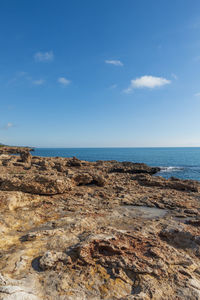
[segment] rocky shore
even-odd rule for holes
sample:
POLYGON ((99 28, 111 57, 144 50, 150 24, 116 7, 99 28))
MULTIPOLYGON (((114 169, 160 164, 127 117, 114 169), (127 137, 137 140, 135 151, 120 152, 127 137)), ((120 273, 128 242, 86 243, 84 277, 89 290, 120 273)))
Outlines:
POLYGON ((29 148, 0 147, 0 154, 0 279, 0 299, 5 300, 85 300, 114 299, 167 300, 200 299, 200 182, 171 178, 167 180, 158 176, 159 169, 136 163, 111 161, 101 161, 93 162, 81 161, 76 158, 48 158, 32 156, 29 148))

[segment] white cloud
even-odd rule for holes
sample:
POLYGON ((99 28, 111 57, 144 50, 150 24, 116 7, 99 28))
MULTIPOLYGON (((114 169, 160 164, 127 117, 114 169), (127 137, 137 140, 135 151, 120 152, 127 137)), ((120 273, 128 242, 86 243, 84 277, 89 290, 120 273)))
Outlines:
POLYGON ((200 92, 199 92, 195 94, 194 95, 194 96, 199 97, 200 97, 200 92))
POLYGON ((123 63, 119 60, 105 60, 105 63, 108 64, 114 65, 117 66, 123 66, 123 63))
POLYGON ((7 130, 15 126, 10 122, 9 122, 2 127, 0 129, 7 130))
POLYGON ((72 82, 64 77, 60 77, 59 79, 58 77, 58 82, 64 86, 66 86, 70 84, 72 82))
POLYGON ((146 88, 152 89, 158 87, 160 87, 164 85, 172 83, 171 82, 171 81, 161 77, 157 77, 145 75, 146 76, 144 76, 131 80, 130 86, 126 89, 124 91, 125 93, 129 93, 132 92, 133 89, 137 89, 146 88))
POLYGON ((37 52, 34 56, 35 61, 40 62, 42 62, 53 61, 54 57, 53 51, 48 51, 50 52, 37 52))
POLYGON ((45 80, 41 79, 37 80, 33 80, 32 83, 35 85, 43 85, 45 82, 45 80))

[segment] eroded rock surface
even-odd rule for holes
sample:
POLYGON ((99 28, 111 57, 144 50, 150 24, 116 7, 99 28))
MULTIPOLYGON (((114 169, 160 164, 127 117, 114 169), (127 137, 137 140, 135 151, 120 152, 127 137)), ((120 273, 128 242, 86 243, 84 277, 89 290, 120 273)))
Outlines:
POLYGON ((168 180, 154 175, 160 169, 127 162, 106 161, 88 162, 73 158, 43 158, 25 154, 20 156, 10 155, 13 151, 1 152, 0 159, 0 274, 0 299, 5 300, 19 299, 36 300, 65 300, 108 299, 173 300, 200 299, 200 183, 172 178, 168 180))
POLYGON ((22 191, 28 193, 42 195, 48 195, 61 194, 67 191, 72 189, 72 183, 70 179, 68 178, 64 178, 60 176, 52 175, 37 175, 33 174, 33 175, 16 174, 14 175, 0 175, 0 189, 6 191, 22 191))

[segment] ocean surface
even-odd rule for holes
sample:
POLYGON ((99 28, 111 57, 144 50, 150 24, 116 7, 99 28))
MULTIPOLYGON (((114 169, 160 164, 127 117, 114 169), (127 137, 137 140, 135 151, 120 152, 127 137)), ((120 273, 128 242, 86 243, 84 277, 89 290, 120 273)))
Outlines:
POLYGON ((35 148, 33 155, 39 156, 52 157, 58 156, 63 157, 71 157, 75 156, 80 159, 89 161, 104 160, 108 160, 127 161, 145 163, 151 166, 158 166, 162 168, 161 172, 158 173, 158 175, 168 178, 172 176, 177 177, 183 179, 187 179, 200 180, 200 148, 35 148))

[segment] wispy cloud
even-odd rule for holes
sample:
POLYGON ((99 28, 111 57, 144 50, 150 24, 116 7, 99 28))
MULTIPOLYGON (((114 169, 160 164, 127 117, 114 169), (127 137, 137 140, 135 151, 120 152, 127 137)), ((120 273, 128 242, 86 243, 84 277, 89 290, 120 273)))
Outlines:
POLYGON ((20 81, 19 80, 23 79, 27 79, 28 74, 26 73, 28 72, 21 71, 20 72, 16 72, 15 76, 12 78, 7 82, 7 86, 14 85, 12 84, 16 84, 20 81))
POLYGON ((117 84, 114 84, 109 87, 111 89, 116 89, 117 88, 117 84))
POLYGON ((7 130, 13 127, 14 127, 13 123, 9 122, 8 123, 1 127, 0 128, 0 129, 5 130, 7 130))
POLYGON ((193 95, 196 97, 200 97, 200 92, 196 93, 193 95))
POLYGON ((45 80, 40 78, 41 79, 33 79, 27 72, 23 72, 24 71, 20 72, 17 72, 15 76, 15 77, 12 78, 7 84, 7 86, 14 85, 16 86, 21 84, 30 83, 33 85, 43 85, 45 82, 45 80))
POLYGON ((64 86, 67 86, 72 82, 64 77, 59 77, 58 80, 58 82, 64 86))
POLYGON ((44 79, 40 79, 38 80, 34 80, 31 82, 35 85, 42 85, 46 82, 45 81, 44 79))
POLYGON ((178 77, 176 74, 172 73, 171 76, 175 79, 176 79, 177 81, 178 77))
POLYGON ((27 75, 28 75, 28 73, 23 71, 19 71, 21 72, 17 72, 17 77, 23 77, 27 75))
POLYGON ((134 89, 138 89, 147 88, 152 89, 158 87, 160 87, 164 85, 172 83, 171 82, 171 81, 161 77, 157 77, 145 75, 146 76, 144 76, 131 80, 131 82, 128 88, 123 91, 126 93, 131 93, 134 89))
POLYGON ((123 66, 124 64, 119 60, 105 60, 105 63, 108 64, 114 65, 117 66, 123 66))
POLYGON ((48 51, 50 52, 37 52, 34 56, 35 61, 38 62, 44 62, 53 61, 54 57, 54 55, 53 51, 48 51))

